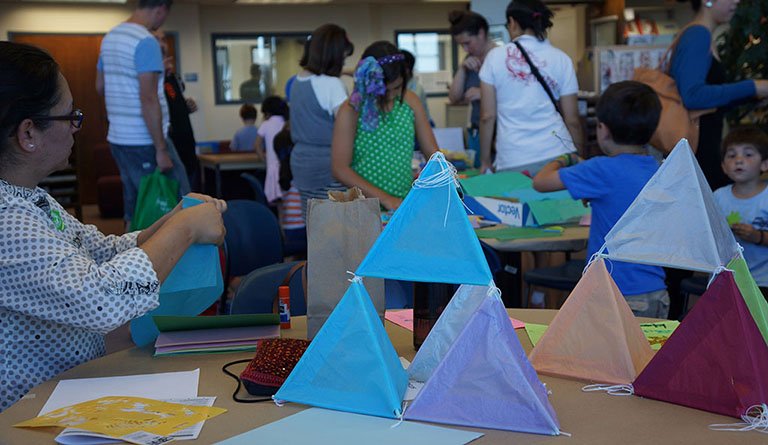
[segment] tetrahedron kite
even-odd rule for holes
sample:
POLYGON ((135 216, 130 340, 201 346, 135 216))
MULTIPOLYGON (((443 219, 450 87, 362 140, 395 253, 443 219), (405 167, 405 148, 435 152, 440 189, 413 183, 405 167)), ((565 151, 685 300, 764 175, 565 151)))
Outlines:
POLYGON ((551 435, 560 435, 558 419, 547 397, 547 392, 531 366, 509 320, 508 316, 498 295, 485 297, 432 375, 405 412, 405 419, 551 435))
POLYGON ((605 237, 607 257, 614 260, 653 265, 666 266, 712 273, 720 267, 724 266, 739 253, 735 238, 715 203, 713 195, 687 141, 683 139, 677 145, 630 206, 605 237))
POLYGON ((610 276, 602 259, 598 259, 591 264, 530 354, 531 363, 538 372, 556 376, 600 383, 621 384, 630 384, 653 356, 653 352, 637 321, 615 283, 610 276))
POLYGON ((361 279, 354 278, 351 285, 285 382, 274 396, 275 400, 282 400, 342 411, 392 418, 400 417, 402 400, 409 380, 387 335, 361 279))
POLYGON ((768 399, 768 347, 745 303, 729 270, 720 273, 673 334, 646 367, 633 384, 635 394, 641 396, 739 418, 752 405, 765 403, 768 399))
POLYGON ((453 168, 438 151, 432 156, 402 204, 395 213, 356 271, 357 276, 362 276, 424 282, 487 285, 492 281, 492 275, 477 238, 469 222, 461 200, 457 192, 453 168))
POLYGON ((747 264, 741 255, 733 260, 728 264, 727 269, 732 270, 736 284, 743 298, 763 337, 768 345, 768 304, 750 272, 747 264))
POLYGON ((426 382, 436 368, 443 360, 447 352, 466 326, 468 321, 491 292, 495 292, 488 286, 461 285, 457 290, 431 330, 407 370, 409 379, 421 382, 426 382))

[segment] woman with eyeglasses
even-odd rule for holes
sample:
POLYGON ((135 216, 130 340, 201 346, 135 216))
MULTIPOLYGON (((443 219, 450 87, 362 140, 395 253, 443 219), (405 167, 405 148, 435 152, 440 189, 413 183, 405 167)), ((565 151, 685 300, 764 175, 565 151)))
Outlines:
POLYGON ((50 55, 34 47, 10 42, 0 42, 0 223, 0 357, 0 412, 14 403, 33 387, 68 369, 105 354, 104 334, 156 307, 160 285, 189 246, 195 243, 221 244, 225 233, 221 216, 226 207, 225 202, 202 195, 192 195, 205 203, 183 210, 177 207, 148 229, 119 236, 105 236, 93 226, 83 224, 68 213, 38 185, 48 175, 67 166, 76 133, 83 123, 83 113, 73 108, 73 98, 66 80, 50 55))

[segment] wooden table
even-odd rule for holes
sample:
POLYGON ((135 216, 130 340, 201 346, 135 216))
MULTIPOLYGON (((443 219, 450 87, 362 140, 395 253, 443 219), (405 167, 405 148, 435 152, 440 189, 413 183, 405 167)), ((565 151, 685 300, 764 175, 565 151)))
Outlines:
POLYGON ((235 152, 237 153, 201 154, 197 155, 201 168, 201 179, 202 189, 205 190, 205 168, 213 169, 215 177, 215 189, 216 197, 222 198, 221 181, 221 171, 254 170, 265 170, 266 166, 259 155, 254 152, 235 152))
POLYGON ((498 285, 502 291, 502 297, 507 307, 520 307, 522 303, 522 275, 521 271, 522 265, 522 252, 564 252, 568 254, 586 249, 590 228, 586 226, 566 227, 562 235, 555 237, 529 238, 510 240, 502 240, 487 238, 481 240, 498 252, 505 271, 501 273, 498 285))
MULTIPOLYGON (((675 405, 637 397, 621 397, 598 393, 585 393, 580 390, 585 383, 546 376, 539 376, 551 392, 550 400, 557 414, 562 429, 573 437, 557 437, 464 427, 459 428, 483 432, 485 435, 471 444, 526 444, 591 445, 614 444, 630 445, 669 444, 715 444, 719 445, 765 443, 766 437, 757 432, 745 433, 709 431, 708 425, 716 423, 733 423, 735 419, 675 405)), ((151 348, 130 348, 81 365, 60 375, 60 379, 84 378, 193 370, 200 367, 199 396, 217 396, 216 406, 226 408, 228 412, 207 422, 196 444, 211 444, 296 413, 308 407, 293 403, 278 407, 271 403, 237 404, 230 398, 236 383, 220 371, 221 366, 227 362, 250 357, 253 353, 210 354, 153 358, 151 348)), ((0 414, 0 444, 52 444, 58 429, 30 429, 12 428, 13 424, 36 416, 57 384, 57 378, 36 387, 29 393, 35 396, 18 402, 0 414)), ((386 321, 386 329, 398 353, 410 361, 415 356, 411 332, 386 321)), ((552 310, 512 309, 509 315, 527 322, 548 324, 557 312, 552 310)), ((306 333, 306 317, 292 317, 292 330, 283 331, 286 337, 302 338, 306 333)), ((524 330, 517 330, 517 335, 527 352, 532 348, 524 330)), ((345 443, 342 436, 338 443, 345 443)))

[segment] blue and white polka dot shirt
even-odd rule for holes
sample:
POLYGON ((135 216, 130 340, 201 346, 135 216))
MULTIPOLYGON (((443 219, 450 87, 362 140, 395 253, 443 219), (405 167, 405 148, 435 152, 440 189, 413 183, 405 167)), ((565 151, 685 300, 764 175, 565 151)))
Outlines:
POLYGON ((95 226, 83 224, 66 212, 53 198, 40 188, 32 189, 16 186, 0 180, 0 412, 17 401, 33 387, 79 364, 103 355, 105 351, 104 334, 156 307, 159 300, 159 282, 148 256, 136 246, 138 232, 117 236, 104 236, 95 226))

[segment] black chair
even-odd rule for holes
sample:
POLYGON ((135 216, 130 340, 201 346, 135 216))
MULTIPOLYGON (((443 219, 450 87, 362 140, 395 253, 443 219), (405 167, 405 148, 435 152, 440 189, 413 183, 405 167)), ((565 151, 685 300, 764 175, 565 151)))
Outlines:
POLYGON ((538 268, 532 269, 524 273, 523 278, 527 286, 526 299, 523 303, 523 307, 528 307, 532 293, 532 287, 536 286, 554 289, 562 291, 572 291, 581 278, 583 270, 586 264, 585 259, 567 259, 565 263, 559 266, 538 268))
POLYGON ((270 207, 267 199, 262 185, 260 181, 253 175, 249 173, 243 173, 239 176, 247 182, 253 191, 255 196, 255 201, 265 206, 270 207))
POLYGON ((680 292, 682 296, 683 304, 679 319, 682 320, 688 312, 689 299, 690 295, 703 295, 707 288, 709 277, 702 275, 696 275, 683 279, 680 283, 680 292))
MULTIPOLYGON (((225 288, 232 277, 245 275, 256 269, 283 261, 282 236, 276 217, 266 206, 250 200, 233 200, 228 202, 228 209, 223 215, 224 225, 227 231, 224 244, 225 256, 225 288)), ((222 296, 219 309, 223 314, 226 310, 226 290, 222 296)))
POLYGON ((306 314, 306 301, 304 289, 304 268, 306 263, 302 261, 290 262, 275 264, 260 268, 249 273, 241 282, 231 302, 229 314, 247 314, 272 313, 279 286, 288 278, 290 290, 290 314, 297 316, 306 314), (301 265, 295 269, 289 278, 288 275, 296 265, 301 265))

